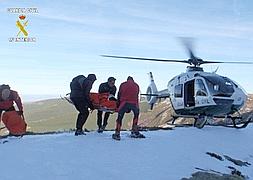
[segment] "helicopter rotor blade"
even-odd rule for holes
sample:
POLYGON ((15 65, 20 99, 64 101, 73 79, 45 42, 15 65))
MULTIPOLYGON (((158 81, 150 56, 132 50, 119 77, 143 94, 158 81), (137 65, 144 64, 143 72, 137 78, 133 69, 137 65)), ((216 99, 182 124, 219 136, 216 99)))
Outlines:
POLYGON ((193 46, 194 42, 193 44, 194 39, 189 37, 182 37, 178 38, 180 39, 182 43, 185 47, 189 55, 190 59, 198 59, 195 55, 194 50, 193 52, 194 47, 193 46))
MULTIPOLYGON (((186 60, 166 59, 147 58, 137 57, 122 56, 108 55, 100 55, 103 57, 114 58, 123 59, 127 59, 141 61, 147 61, 164 62, 174 62, 190 64, 192 63, 190 60, 190 62, 186 60)), ((219 64, 223 63, 230 64, 253 64, 253 62, 247 62, 231 61, 198 61, 199 65, 204 64, 216 64, 214 63, 219 64)), ((194 54, 192 55, 196 58, 194 55, 194 54)), ((188 51, 192 52, 191 50, 188 51)))
POLYGON ((136 60, 141 61, 149 61, 164 62, 174 62, 185 63, 189 64, 189 62, 185 60, 180 60, 164 59, 148 58, 136 57, 122 56, 106 55, 100 55, 103 57, 115 58, 124 59, 136 60))
POLYGON ((202 64, 206 64, 217 63, 232 64, 253 64, 253 62, 246 62, 232 61, 203 61, 202 64))

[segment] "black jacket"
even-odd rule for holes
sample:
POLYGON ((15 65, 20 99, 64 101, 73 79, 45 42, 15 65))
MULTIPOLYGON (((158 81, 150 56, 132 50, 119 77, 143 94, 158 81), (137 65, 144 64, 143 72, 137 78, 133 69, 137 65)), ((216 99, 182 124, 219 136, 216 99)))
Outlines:
POLYGON ((115 87, 117 86, 110 87, 108 84, 108 82, 107 82, 100 84, 98 93, 99 92, 100 93, 107 93, 111 94, 115 96, 117 88, 115 87))
POLYGON ((90 105, 91 103, 89 95, 93 85, 94 81, 90 80, 90 79, 83 76, 84 75, 80 75, 76 77, 75 77, 70 84, 71 93, 70 94, 70 98, 83 98, 87 105, 90 105))

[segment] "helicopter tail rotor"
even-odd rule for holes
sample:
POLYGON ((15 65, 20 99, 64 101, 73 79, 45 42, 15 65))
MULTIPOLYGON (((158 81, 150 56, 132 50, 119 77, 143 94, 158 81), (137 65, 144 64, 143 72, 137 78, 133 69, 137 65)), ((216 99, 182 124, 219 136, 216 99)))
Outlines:
POLYGON ((157 96, 158 91, 155 83, 154 80, 152 73, 151 71, 149 74, 148 72, 150 80, 150 85, 148 87, 145 95, 149 105, 151 106, 151 110, 152 110, 154 105, 157 101, 159 99, 157 98, 158 94, 157 96))
POLYGON ((148 73, 150 80, 150 84, 147 89, 146 94, 141 94, 142 96, 146 96, 146 99, 149 105, 150 105, 150 109, 152 110, 154 106, 154 105, 158 100, 165 99, 170 97, 170 94, 168 93, 168 89, 163 89, 165 90, 158 91, 155 83, 154 80, 152 73, 151 71, 150 73, 148 73))

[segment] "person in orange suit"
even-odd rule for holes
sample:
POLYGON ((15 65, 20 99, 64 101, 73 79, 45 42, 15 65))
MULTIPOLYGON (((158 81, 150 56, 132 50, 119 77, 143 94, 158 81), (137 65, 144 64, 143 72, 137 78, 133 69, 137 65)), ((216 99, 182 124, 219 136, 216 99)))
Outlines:
POLYGON ((3 111, 15 111, 14 102, 17 106, 19 115, 23 116, 23 105, 21 99, 19 95, 16 91, 10 89, 9 85, 2 84, 4 85, 0 85, 0 115, 1 115, 3 111))

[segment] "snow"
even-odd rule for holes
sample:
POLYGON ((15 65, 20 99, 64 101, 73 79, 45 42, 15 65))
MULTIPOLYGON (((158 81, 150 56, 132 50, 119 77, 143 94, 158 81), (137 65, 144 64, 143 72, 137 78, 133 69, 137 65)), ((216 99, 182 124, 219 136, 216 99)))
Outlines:
POLYGON ((249 125, 246 129, 236 129, 220 127, 209 127, 207 126, 202 129, 190 128, 176 128, 175 130, 143 132, 148 137, 145 139, 132 139, 128 137, 129 132, 122 132, 122 141, 116 141, 111 139, 112 132, 106 132, 99 134, 95 132, 91 132, 84 136, 75 137, 72 133, 66 133, 51 135, 43 135, 25 136, 21 139, 9 138, 9 142, 3 144, 4 139, 0 140, 0 157, 1 155, 0 176, 0 180, 25 180, 29 179, 38 180, 68 180, 72 179, 77 180, 85 179, 92 180, 112 180, 116 179, 125 180, 133 179, 158 180, 177 180, 185 177, 189 177, 192 173, 197 171, 195 167, 215 170, 224 173, 231 173, 226 166, 231 166, 235 167, 245 175, 253 179, 253 165, 246 167, 239 167, 226 160, 220 161, 207 155, 206 152, 213 152, 222 155, 227 155, 253 164, 253 145, 252 141, 253 133, 253 125, 249 125))

